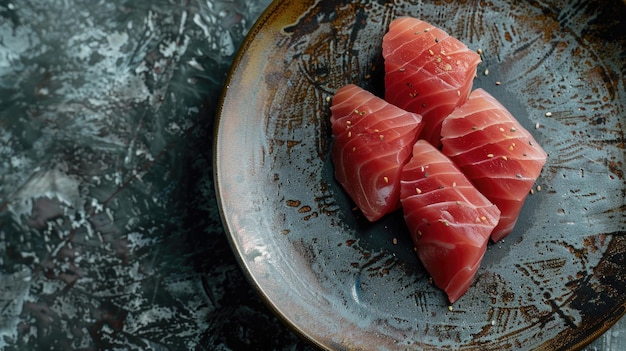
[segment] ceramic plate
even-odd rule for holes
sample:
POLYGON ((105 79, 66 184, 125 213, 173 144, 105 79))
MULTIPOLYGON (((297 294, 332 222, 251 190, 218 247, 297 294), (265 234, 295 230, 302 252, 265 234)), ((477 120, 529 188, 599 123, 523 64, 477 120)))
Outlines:
POLYGON ((216 183, 224 224, 242 266, 269 305, 294 329, 323 349, 403 350, 409 348, 471 350, 536 349, 577 349, 593 340, 620 318, 626 305, 626 234, 624 162, 625 95, 625 26, 621 18, 626 12, 622 1, 414 1, 356 1, 307 0, 274 2, 248 35, 227 82, 219 112, 215 149, 216 183), (432 285, 414 253, 400 213, 392 214, 373 224, 366 221, 334 179, 330 157, 329 98, 338 87, 352 82, 380 94, 384 68, 379 47, 390 21, 402 15, 416 16, 443 28, 483 55, 473 87, 482 87, 496 97, 525 125, 549 154, 548 161, 524 207, 514 232, 500 243, 490 245, 470 291, 450 307, 443 293, 432 285))

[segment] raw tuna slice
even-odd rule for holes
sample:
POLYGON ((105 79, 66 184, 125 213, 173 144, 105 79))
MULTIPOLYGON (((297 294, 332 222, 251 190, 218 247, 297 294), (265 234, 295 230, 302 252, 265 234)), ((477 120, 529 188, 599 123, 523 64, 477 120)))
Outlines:
POLYGON ((443 152, 454 161, 481 192, 500 209, 502 213, 500 222, 491 235, 492 241, 497 241, 511 232, 516 222, 524 201, 546 162, 547 154, 528 131, 522 127, 506 108, 484 90, 478 89, 471 93, 469 100, 444 120, 442 127, 443 152))
POLYGON ((362 88, 349 84, 337 90, 332 100, 331 113, 332 132, 334 138, 331 153, 336 178, 369 221, 374 221, 399 207, 399 192, 401 167, 409 160, 412 148, 422 127, 420 115, 408 112, 390 104, 362 88))
POLYGON ((405 110, 421 114, 424 119, 424 129, 419 138, 429 140, 436 147, 440 146, 440 130, 442 120, 459 105, 466 101, 472 86, 480 56, 458 40, 450 36, 444 31, 426 22, 410 17, 401 17, 392 21, 388 31, 383 38, 382 48, 385 70, 385 100, 405 110))
POLYGON ((414 145, 412 159, 404 166, 401 177, 401 200, 405 219, 415 246, 417 254, 426 269, 432 277, 435 285, 445 291, 451 304, 465 293, 471 284, 486 250, 491 231, 498 224, 500 210, 478 191, 452 161, 426 141, 420 140, 414 145))

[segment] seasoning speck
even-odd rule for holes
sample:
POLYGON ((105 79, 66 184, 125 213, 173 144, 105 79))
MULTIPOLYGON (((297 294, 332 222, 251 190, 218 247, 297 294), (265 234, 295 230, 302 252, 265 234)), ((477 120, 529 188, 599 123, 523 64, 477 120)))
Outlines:
POLYGON ((395 246, 398 242, 397 238, 394 237, 392 240, 392 241, 395 246))
POLYGON ((496 81, 495 84, 495 85, 499 85, 502 83, 500 81, 496 81))
POLYGON ((389 178, 386 176, 384 176, 383 179, 385 183, 389 183, 389 178))
POLYGON ((331 101, 331 97, 329 96, 328 96, 325 98, 326 102, 330 102, 331 101))
POLYGON ((490 153, 491 154, 487 154, 488 159, 489 158, 493 158, 494 156, 494 154, 490 153))
POLYGON ((479 49, 478 47, 477 52, 479 55, 482 55, 483 51, 480 47, 479 49))
POLYGON ((449 304, 448 309, 449 311, 453 311, 453 307, 450 305, 449 304))
POLYGON ((417 194, 421 194, 422 192, 422 190, 418 188, 415 188, 417 194))
POLYGON ((547 117, 551 117, 552 115, 552 113, 550 112, 546 112, 545 115, 547 117))
POLYGON ((538 121, 535 125, 535 129, 539 129, 540 127, 540 125, 538 121))
POLYGON ((489 73, 489 70, 487 69, 484 70, 484 74, 486 77, 489 73))
POLYGON ((539 184, 536 188, 538 192, 540 192, 542 188, 541 187, 539 184))

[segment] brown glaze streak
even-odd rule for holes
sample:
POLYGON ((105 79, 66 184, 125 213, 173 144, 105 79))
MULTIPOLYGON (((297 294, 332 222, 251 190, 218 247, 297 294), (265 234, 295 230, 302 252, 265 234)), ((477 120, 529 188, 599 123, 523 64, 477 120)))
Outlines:
MULTIPOLYGON (((541 350, 548 350, 559 347, 565 349, 576 349, 595 337, 611 325, 613 320, 620 317, 625 313, 624 306, 614 309, 607 309, 603 300, 616 298, 626 286, 625 274, 623 268, 623 258, 626 253, 626 239, 622 234, 613 237, 603 261, 593 269, 593 279, 598 279, 597 288, 603 287, 601 292, 588 289, 578 289, 578 292, 569 303, 581 311, 587 311, 583 317, 583 323, 580 323, 576 329, 561 332, 558 337, 543 344, 541 350)), ((582 286, 589 286, 588 283, 582 286)))

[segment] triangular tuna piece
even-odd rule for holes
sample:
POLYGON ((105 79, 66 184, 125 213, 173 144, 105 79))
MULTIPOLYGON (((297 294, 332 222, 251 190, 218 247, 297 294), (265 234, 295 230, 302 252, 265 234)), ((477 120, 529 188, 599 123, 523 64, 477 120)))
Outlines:
POLYGON ((401 200, 405 220, 410 232, 418 257, 433 279, 435 285, 445 291, 452 304, 465 293, 471 284, 483 258, 491 232, 499 220, 500 210, 480 193, 454 163, 429 143, 420 139, 414 146, 412 158, 403 168, 401 179, 401 200))
POLYGON ((401 17, 392 21, 388 31, 383 38, 382 46, 385 70, 385 100, 405 110, 421 114, 424 120, 424 128, 419 138, 425 139, 436 147, 440 146, 440 130, 442 120, 458 106, 465 102, 471 90, 480 56, 454 37, 449 36, 445 31, 419 19, 408 17, 401 17))
POLYGON ((355 85, 349 84, 337 90, 332 100, 331 113, 331 121, 334 138, 331 153, 336 178, 369 221, 374 221, 399 208, 399 188, 401 167, 409 160, 411 149, 422 127, 420 115, 405 111, 355 85))
POLYGON ((547 155, 531 134, 514 118, 511 113, 492 96, 482 89, 477 89, 472 92, 468 101, 444 120, 442 128, 443 153, 452 159, 481 192, 500 209, 502 213, 500 222, 493 232, 491 237, 494 242, 499 240, 511 232, 516 222, 524 202, 546 162, 547 155))

